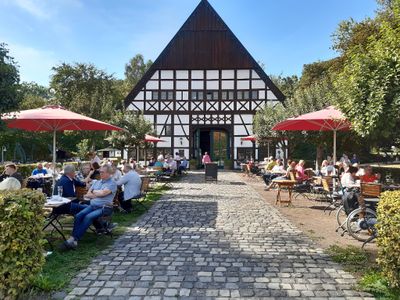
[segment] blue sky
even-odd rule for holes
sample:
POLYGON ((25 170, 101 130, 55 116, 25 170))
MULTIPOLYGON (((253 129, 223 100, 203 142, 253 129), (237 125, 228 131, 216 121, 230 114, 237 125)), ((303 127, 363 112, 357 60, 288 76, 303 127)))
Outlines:
MULTIPOLYGON (((159 54, 197 5, 200 0, 117 0, 113 1, 101 0, 0 0, 0 42, 6 42, 9 46, 11 55, 15 57, 20 66, 21 80, 26 81, 34 81, 47 86, 51 73, 51 67, 62 62, 90 62, 119 78, 123 78, 124 64, 137 53, 142 53, 146 59, 155 60, 159 54)), ((351 17, 357 20, 373 15, 377 7, 375 0, 209 0, 217 11, 255 59, 264 62, 267 74, 282 75, 301 74, 303 64, 335 57, 336 53, 330 49, 331 43, 331 36, 340 21, 351 17)))

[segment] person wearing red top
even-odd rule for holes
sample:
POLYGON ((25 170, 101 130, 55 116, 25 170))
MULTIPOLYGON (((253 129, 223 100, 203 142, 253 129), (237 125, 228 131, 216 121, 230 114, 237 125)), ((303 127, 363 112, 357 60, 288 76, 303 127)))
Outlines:
POLYGON ((379 181, 380 177, 380 174, 373 174, 372 171, 372 167, 370 166, 366 166, 365 169, 365 173, 364 175, 360 177, 361 182, 368 183, 372 183, 376 181, 379 181))

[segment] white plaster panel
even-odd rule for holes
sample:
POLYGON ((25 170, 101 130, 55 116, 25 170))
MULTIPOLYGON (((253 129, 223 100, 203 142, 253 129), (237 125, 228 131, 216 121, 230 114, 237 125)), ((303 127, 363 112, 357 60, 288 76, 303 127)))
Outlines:
POLYGON ((146 87, 147 90, 155 90, 159 89, 159 81, 157 80, 151 80, 147 82, 146 87))
POLYGON ((234 73, 235 75, 234 70, 222 70, 222 79, 233 79, 235 78, 234 73))
POLYGON ((182 100, 182 92, 178 91, 177 93, 176 91, 176 95, 175 99, 178 100, 182 100))
POLYGON ((261 90, 260 92, 259 90, 259 99, 262 100, 260 99, 265 100, 266 99, 265 94, 265 90, 261 90))
POLYGON ((277 100, 277 98, 272 91, 268 90, 267 91, 267 99, 270 100, 277 100))
POLYGON ((192 80, 191 85, 192 90, 199 90, 204 89, 204 81, 193 81, 192 80))
POLYGON ((182 93, 182 100, 188 100, 189 98, 189 92, 185 91, 182 93))
POLYGON ((153 125, 154 121, 154 116, 152 115, 143 115, 144 119, 152 123, 153 125))
POLYGON ((171 137, 161 136, 161 139, 165 141, 157 145, 160 147, 167 148, 167 147, 171 147, 171 137))
POLYGON ((217 70, 207 70, 206 73, 206 78, 209 79, 219 79, 219 71, 217 70))
POLYGON ((249 79, 250 77, 250 70, 237 70, 237 79, 249 79))
POLYGON ((189 89, 189 85, 188 81, 184 81, 178 80, 180 81, 176 81, 176 89, 181 90, 187 90, 189 89))
POLYGON ((161 81, 161 89, 165 89, 168 90, 173 89, 173 81, 161 81))
POLYGON ((156 71, 155 72, 151 78, 152 79, 159 79, 159 71, 158 70, 156 71))
MULTIPOLYGON (((180 119, 183 125, 184 124, 189 124, 189 115, 179 115, 180 119)), ((178 116, 175 116, 175 123, 179 122, 178 116)), ((184 129, 188 131, 189 127, 187 125, 187 129, 184 129)))
POLYGON ((234 81, 232 80, 223 80, 222 83, 222 89, 225 90, 230 90, 234 89, 234 81))
POLYGON ((146 91, 146 99, 148 100, 152 100, 152 92, 150 91, 146 91))
POLYGON ((144 92, 142 91, 140 91, 137 96, 136 96, 134 100, 144 100, 144 92))
POLYGON ((163 129, 163 126, 161 125, 157 125, 156 128, 156 134, 159 135, 160 135, 163 129))
POLYGON ((192 70, 191 73, 191 78, 194 79, 204 79, 204 71, 202 70, 192 70))
POLYGON ((187 70, 177 70, 176 73, 176 79, 188 79, 189 77, 189 71, 187 70))
POLYGON ((264 81, 260 80, 252 80, 252 89, 265 89, 266 86, 264 81))
POLYGON ((250 89, 250 84, 249 80, 238 80, 237 83, 237 89, 244 90, 250 89))
POLYGON ((207 90, 218 90, 219 88, 219 81, 207 81, 207 82, 206 86, 207 90))
POLYGON ((172 70, 162 70, 161 73, 161 79, 172 79, 174 78, 174 74, 172 70))
POLYGON ((251 141, 242 141, 241 138, 243 137, 235 137, 234 140, 234 147, 241 148, 241 147, 243 148, 252 147, 253 145, 251 141))
POLYGON ((252 70, 252 78, 261 78, 259 76, 255 70, 252 70))
POLYGON ((180 137, 175 137, 174 140, 174 145, 180 147, 189 147, 189 140, 187 138, 183 137, 182 138, 180 137))
POLYGON ((127 108, 127 110, 132 111, 137 111, 137 109, 132 105, 134 104, 130 104, 127 108))
POLYGON ((243 114, 241 115, 243 120, 245 123, 246 124, 252 124, 253 122, 253 115, 249 114, 243 114))
POLYGON ((234 135, 240 135, 247 136, 248 134, 246 130, 246 127, 243 125, 234 125, 234 135))
POLYGON ((167 119, 169 118, 168 117, 168 115, 158 115, 157 114, 156 119, 157 124, 165 124, 166 121, 168 119, 168 121, 166 124, 171 124, 171 118, 167 119))
POLYGON ((144 108, 144 102, 143 101, 139 101, 134 103, 139 110, 143 110, 144 108))

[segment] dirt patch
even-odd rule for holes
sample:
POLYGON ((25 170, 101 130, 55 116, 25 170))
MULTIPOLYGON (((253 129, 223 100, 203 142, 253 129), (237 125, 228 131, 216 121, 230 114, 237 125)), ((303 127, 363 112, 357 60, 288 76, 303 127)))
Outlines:
MULTIPOLYGON (((327 203, 308 200, 301 196, 297 197, 293 202, 293 207, 275 205, 276 195, 276 190, 265 191, 265 185, 260 177, 249 178, 243 176, 243 181, 254 188, 265 200, 267 202, 275 207, 308 236, 324 249, 325 249, 332 245, 344 246, 353 245, 361 248, 362 243, 354 239, 346 234, 343 236, 335 231, 337 227, 337 223, 334 210, 331 213, 323 211, 327 203)), ((373 256, 371 257, 376 257, 377 248, 375 243, 369 243, 363 248, 373 256)))

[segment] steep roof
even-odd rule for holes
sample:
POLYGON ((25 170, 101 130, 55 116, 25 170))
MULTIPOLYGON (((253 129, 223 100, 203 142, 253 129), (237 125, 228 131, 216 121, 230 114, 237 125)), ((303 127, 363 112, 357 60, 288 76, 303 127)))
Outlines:
POLYGON ((267 85, 279 100, 283 101, 285 97, 269 78, 264 71, 229 28, 207 0, 202 0, 173 38, 168 44, 146 73, 125 99, 125 106, 128 106, 152 76, 156 70, 181 69, 254 69, 267 85))

